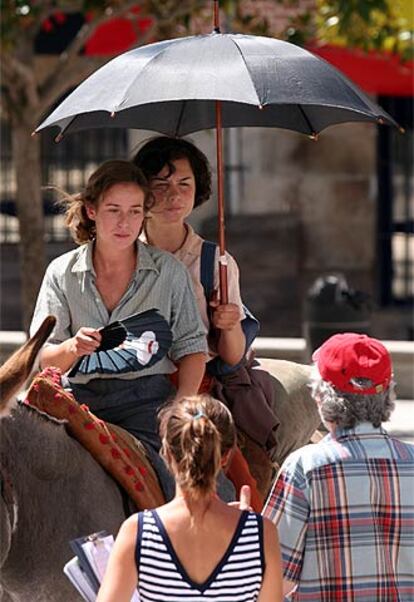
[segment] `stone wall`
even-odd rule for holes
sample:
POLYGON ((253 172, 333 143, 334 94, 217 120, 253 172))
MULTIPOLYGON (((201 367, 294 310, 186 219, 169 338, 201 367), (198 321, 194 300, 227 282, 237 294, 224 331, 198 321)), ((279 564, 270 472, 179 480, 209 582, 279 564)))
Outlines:
MULTIPOLYGON (((246 303, 262 319, 262 336, 300 336, 302 332, 302 308, 307 290, 318 276, 335 272, 344 273, 351 287, 369 293, 373 297, 372 333, 380 338, 405 339, 411 335, 413 318, 408 310, 391 308, 381 309, 375 307, 376 279, 376 127, 369 124, 350 123, 329 128, 315 141, 297 133, 276 129, 243 129, 238 131, 236 142, 239 146, 236 167, 240 180, 235 188, 240 191, 240 196, 226 199, 228 247, 240 263, 242 292, 246 303), (236 207, 236 215, 231 215, 231 207, 236 207)), ((190 220, 194 227, 208 238, 216 241, 215 204, 213 199, 194 212, 190 220)), ((215 136, 213 131, 192 135, 192 139, 206 154, 211 161, 215 183, 215 136)), ((155 134, 133 132, 132 146, 155 134)))
MULTIPOLYGON (((241 284, 244 300, 262 321, 262 336, 300 336, 302 332, 302 304, 309 286, 320 275, 335 272, 343 272, 352 287, 369 293, 375 297, 376 279, 375 233, 376 213, 376 127, 368 124, 348 124, 334 127, 322 133, 317 143, 297 133, 273 129, 243 129, 237 136, 239 162, 244 169, 237 187, 240 192, 239 198, 227 202, 227 231, 228 247, 237 259, 241 269, 241 284), (229 206, 236 207, 236 215, 230 215, 229 206)), ((5 245, 2 254, 2 276, 1 329, 16 330, 21 328, 19 319, 20 303, 18 259, 14 245, 5 245)), ((390 339, 408 338, 413 316, 398 309, 380 309, 373 313, 373 334, 390 339)), ((215 203, 213 199, 194 212, 190 220, 194 227, 209 239, 216 240, 215 203)), ((210 158, 215 184, 215 136, 213 130, 194 135, 192 139, 210 158)), ((144 140, 155 134, 150 132, 131 132, 131 153, 144 140)), ((49 246, 50 258, 64 250, 49 246)))
MULTIPOLYGON (((245 303, 261 321, 261 334, 266 337, 275 332, 279 336, 296 336, 300 335, 301 313, 300 274, 300 224, 297 216, 284 214, 267 213, 262 215, 235 216, 228 220, 226 230, 228 250, 236 257, 240 268, 242 297, 245 303)), ((216 240, 217 225, 215 218, 204 221, 201 232, 207 239, 216 240)))
MULTIPOLYGON (((320 275, 335 272, 344 273, 352 287, 375 295, 375 228, 376 210, 375 177, 375 150, 376 128, 365 124, 349 124, 329 129, 316 142, 296 133, 270 129, 243 129, 243 160, 246 167, 244 194, 240 204, 240 213, 227 221, 228 246, 240 263, 243 296, 261 319, 263 336, 300 336, 302 329, 302 304, 309 286, 320 275)), ((209 237, 214 237, 216 226, 208 219, 198 227, 209 237)))
MULTIPOLYGON (((13 331, 18 331, 22 329, 21 280, 20 268, 19 247, 17 244, 11 244, 3 243, 0 249, 0 288, 1 292, 0 305, 0 330, 13 331)), ((72 243, 49 243, 47 246, 47 258, 48 262, 59 255, 75 247, 72 243)))

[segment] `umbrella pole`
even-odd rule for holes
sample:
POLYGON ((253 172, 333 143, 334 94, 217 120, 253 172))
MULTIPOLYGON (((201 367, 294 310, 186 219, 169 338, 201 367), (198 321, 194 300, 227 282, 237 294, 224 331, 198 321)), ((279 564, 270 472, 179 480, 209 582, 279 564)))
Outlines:
MULTIPOLYGON (((217 182, 218 204, 218 227, 219 249, 220 254, 219 263, 220 304, 228 304, 228 292, 227 269, 227 264, 225 252, 226 248, 225 241, 224 206, 224 181, 223 170, 222 115, 222 104, 219 100, 215 102, 216 122, 216 141, 217 163, 217 182)), ((219 0, 214 0, 214 33, 220 33, 219 12, 219 0)))
POLYGON ((224 304, 228 303, 227 265, 225 250, 226 247, 225 242, 224 205, 224 189, 223 166, 222 139, 222 125, 221 102, 216 100, 216 139, 217 161, 217 175, 218 197, 218 227, 219 249, 220 254, 219 261, 220 300, 220 303, 224 304))

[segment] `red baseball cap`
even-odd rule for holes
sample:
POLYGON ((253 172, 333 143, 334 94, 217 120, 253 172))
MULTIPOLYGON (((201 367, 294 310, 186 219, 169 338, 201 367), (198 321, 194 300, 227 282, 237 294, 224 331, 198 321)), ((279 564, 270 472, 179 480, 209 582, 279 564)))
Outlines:
POLYGON ((389 385, 392 374, 392 367, 390 354, 380 341, 363 334, 349 333, 335 334, 324 342, 321 347, 314 352, 312 358, 316 364, 320 374, 324 380, 330 383, 334 388, 344 392, 359 394, 376 394, 385 390, 389 385), (354 381, 359 378, 366 378, 372 382, 372 386, 364 388, 354 381))

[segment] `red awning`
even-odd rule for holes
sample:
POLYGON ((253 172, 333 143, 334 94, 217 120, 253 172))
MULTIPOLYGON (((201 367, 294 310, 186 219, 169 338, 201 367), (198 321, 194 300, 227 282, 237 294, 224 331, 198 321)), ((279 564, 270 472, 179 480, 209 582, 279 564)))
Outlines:
MULTIPOLYGON (((152 23, 152 19, 148 17, 144 18, 139 18, 140 7, 138 6, 130 10, 137 16, 132 23, 129 18, 115 18, 99 26, 94 33, 88 40, 85 45, 85 54, 91 56, 113 56, 126 51, 136 45, 140 37, 147 32, 152 23)), ((85 18, 88 19, 88 14, 85 18)))
POLYGON ((340 70, 366 92, 378 95, 395 96, 414 96, 414 61, 403 62, 398 55, 376 52, 365 52, 361 50, 329 45, 320 46, 312 45, 308 49, 329 62, 340 70))
MULTIPOLYGON (((414 96, 414 61, 403 62, 398 55, 382 52, 365 52, 361 50, 331 45, 320 45, 316 44, 309 44, 307 48, 339 69, 365 91, 376 95, 399 96, 414 96)), ((85 44, 85 55, 111 57, 134 47, 151 26, 153 20, 148 17, 140 17, 140 7, 136 6, 131 10, 135 17, 132 23, 131 18, 115 18, 99 26, 95 32, 85 44)), ((49 19, 44 24, 44 31, 61 28, 67 17, 62 13, 55 13, 53 22, 49 19)), ((88 20, 88 14, 84 17, 88 20)))

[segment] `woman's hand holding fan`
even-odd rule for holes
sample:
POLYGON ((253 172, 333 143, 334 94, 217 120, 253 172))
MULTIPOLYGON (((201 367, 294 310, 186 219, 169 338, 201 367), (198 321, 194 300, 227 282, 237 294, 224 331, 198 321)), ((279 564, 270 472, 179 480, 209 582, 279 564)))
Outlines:
POLYGON ((102 373, 109 374, 120 374, 128 372, 141 370, 154 364, 167 354, 172 342, 172 334, 168 324, 156 308, 146 311, 112 323, 96 332, 100 334, 100 344, 92 354, 83 356, 70 371, 68 376, 73 377, 78 373, 85 374, 102 373))

